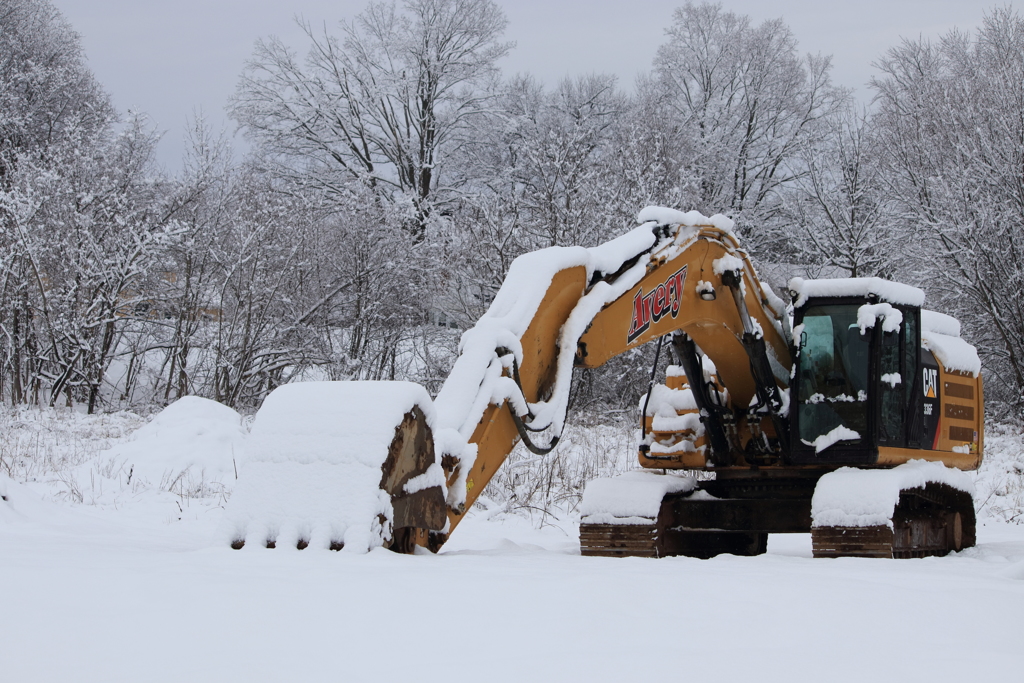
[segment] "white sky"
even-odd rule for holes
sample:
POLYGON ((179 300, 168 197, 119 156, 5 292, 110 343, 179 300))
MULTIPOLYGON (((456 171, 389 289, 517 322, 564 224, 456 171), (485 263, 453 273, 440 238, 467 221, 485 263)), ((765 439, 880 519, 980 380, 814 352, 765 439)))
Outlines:
MULTIPOLYGON (((305 47, 291 17, 299 13, 311 21, 333 23, 353 16, 365 7, 366 0, 174 0, 52 0, 81 35, 91 68, 120 108, 146 112, 165 135, 158 152, 161 160, 171 171, 180 167, 183 130, 188 119, 200 109, 214 127, 234 130, 223 109, 257 37, 276 35, 304 52, 305 47)), ((671 23, 672 10, 685 0, 498 0, 510 22, 505 37, 518 45, 501 64, 506 73, 529 72, 550 84, 565 76, 592 72, 617 74, 623 87, 630 88, 637 74, 649 69, 657 47, 664 42, 664 28, 671 23)), ((723 0, 724 9, 751 16, 756 21, 782 16, 796 35, 801 51, 833 54, 833 81, 854 89, 863 101, 870 97, 865 84, 874 72, 870 64, 903 37, 936 37, 955 27, 971 30, 978 26, 985 11, 1001 3, 994 0, 723 0)))

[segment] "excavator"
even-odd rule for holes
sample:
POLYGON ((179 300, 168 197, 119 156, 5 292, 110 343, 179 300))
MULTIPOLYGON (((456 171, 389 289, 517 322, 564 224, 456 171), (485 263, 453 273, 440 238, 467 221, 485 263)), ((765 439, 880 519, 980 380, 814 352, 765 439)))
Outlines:
POLYGON ((462 336, 459 358, 436 397, 408 382, 312 382, 283 385, 268 396, 253 422, 250 445, 226 514, 231 547, 320 547, 361 552, 380 546, 402 553, 440 549, 518 442, 541 455, 555 449, 566 419, 574 369, 596 368, 632 348, 655 345, 654 373, 640 407, 639 470, 588 483, 581 506, 580 543, 582 555, 616 557, 754 555, 766 552, 769 533, 810 533, 815 557, 859 556, 896 558, 946 554, 974 545, 976 521, 970 483, 963 471, 979 468, 983 450, 983 397, 980 361, 954 318, 924 309, 921 289, 876 278, 791 279, 789 305, 760 281, 728 218, 650 206, 638 215, 638 227, 596 248, 554 247, 523 255, 514 262, 486 314, 462 336))

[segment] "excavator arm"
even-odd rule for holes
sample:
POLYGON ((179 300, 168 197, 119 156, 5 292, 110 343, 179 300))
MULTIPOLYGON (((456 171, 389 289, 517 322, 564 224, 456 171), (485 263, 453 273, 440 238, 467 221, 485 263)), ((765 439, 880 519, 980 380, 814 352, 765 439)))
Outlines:
MULTIPOLYGON (((633 233, 629 247, 621 244, 608 273, 593 266, 592 260, 555 271, 514 351, 496 344, 490 363, 503 366, 503 378, 514 381, 522 395, 490 402, 470 430, 463 426, 460 431, 468 436, 470 464, 463 473, 464 456, 448 454, 448 487, 456 492, 456 504, 448 507, 450 533, 521 438, 536 451, 545 451, 557 437, 564 422, 572 367, 594 368, 635 347, 670 334, 683 362, 695 374, 697 348, 717 363, 721 379, 737 405, 758 407, 777 423, 783 408, 782 390, 788 386, 791 362, 788 326, 783 303, 762 284, 730 229, 731 220, 663 209, 648 209, 639 216, 645 223, 633 233), (649 247, 636 251, 647 231, 649 247), (546 430, 555 434, 539 437, 531 432, 546 430)), ((714 464, 728 465, 730 456, 741 446, 726 414, 706 408, 705 422, 712 441, 711 453, 714 464)), ((511 272, 500 294, 530 287, 517 282, 521 273, 511 272)), ((455 401, 447 383, 434 402, 439 405, 455 401)), ((495 394, 487 382, 481 382, 477 394, 495 394)), ((788 432, 778 423, 773 432, 780 439, 788 432)), ((540 278, 544 268, 538 265, 531 276, 540 278)))
MULTIPOLYGON (((456 439, 452 440, 460 455, 447 453, 448 460, 444 462, 449 490, 455 490, 448 508, 449 532, 455 528, 524 434, 525 426, 513 402, 504 398, 497 403, 489 402, 469 435, 467 449, 456 439)), ((502 366, 506 372, 504 376, 516 382, 526 404, 536 404, 549 395, 555 383, 558 366, 557 350, 560 331, 585 292, 587 277, 585 266, 576 266, 556 273, 538 307, 538 313, 532 320, 520 339, 522 362, 502 366)), ((499 347, 494 350, 494 362, 501 364, 504 359, 515 355, 509 348, 499 347)))
POLYGON ((744 450, 737 431, 729 425, 733 415, 713 400, 710 387, 703 379, 698 356, 705 355, 714 362, 720 380, 730 394, 732 406, 749 407, 768 416, 779 445, 774 451, 785 453, 787 434, 782 418, 786 402, 782 392, 788 387, 791 368, 791 335, 783 302, 760 282, 752 265, 731 232, 710 225, 698 226, 697 233, 682 231, 672 245, 652 255, 648 274, 630 293, 607 306, 595 318, 579 342, 577 366, 594 368, 624 351, 671 334, 676 357, 684 368, 711 442, 711 463, 719 467, 733 464, 731 454, 744 450))

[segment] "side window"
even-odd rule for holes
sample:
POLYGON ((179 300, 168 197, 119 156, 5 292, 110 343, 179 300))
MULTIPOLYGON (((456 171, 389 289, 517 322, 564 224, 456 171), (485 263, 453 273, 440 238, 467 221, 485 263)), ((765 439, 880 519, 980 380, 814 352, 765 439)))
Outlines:
POLYGON ((860 442, 868 437, 868 383, 869 335, 862 335, 857 323, 858 306, 838 304, 809 307, 804 313, 800 327, 799 377, 797 422, 800 440, 805 444, 824 449, 840 443, 846 446, 860 442))
POLYGON ((918 310, 904 310, 904 319, 905 332, 904 341, 904 363, 902 375, 905 379, 905 392, 911 392, 915 381, 918 376, 918 360, 920 353, 920 338, 918 330, 918 310))
POLYGON ((879 443, 892 446, 905 446, 904 420, 905 410, 906 382, 914 380, 913 375, 908 375, 903 367, 906 356, 906 337, 911 327, 916 335, 916 321, 909 311, 904 311, 904 319, 898 332, 882 333, 880 359, 879 443))
POLYGON ((923 429, 922 377, 920 370, 920 357, 919 310, 915 309, 903 310, 905 325, 904 352, 903 370, 902 375, 904 379, 904 406, 906 437, 906 446, 911 447, 919 447, 923 429))
POLYGON ((819 316, 809 316, 804 319, 804 332, 800 340, 803 365, 813 373, 823 374, 831 371, 835 364, 834 349, 834 339, 832 319, 824 314, 819 316))

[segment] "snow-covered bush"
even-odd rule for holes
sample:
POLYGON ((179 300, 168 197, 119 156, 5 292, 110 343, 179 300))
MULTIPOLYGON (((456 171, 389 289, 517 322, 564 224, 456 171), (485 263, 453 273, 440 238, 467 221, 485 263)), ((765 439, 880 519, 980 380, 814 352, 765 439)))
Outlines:
POLYGON ((91 415, 64 409, 0 406, 0 472, 19 483, 28 484, 43 497, 62 502, 115 508, 156 499, 180 510, 197 500, 207 505, 221 505, 227 498, 235 482, 233 456, 239 449, 247 431, 240 416, 227 407, 196 397, 189 397, 150 419, 129 411, 91 415))
POLYGON ((0 470, 18 482, 38 484, 49 491, 53 497, 76 503, 94 502, 95 497, 90 495, 95 476, 90 481, 88 472, 98 473, 101 453, 116 443, 126 438, 146 422, 144 417, 128 412, 94 415, 87 415, 63 409, 42 409, 24 406, 13 408, 0 405, 0 470), (87 470, 82 478, 83 466, 87 470))
POLYGON ((487 509, 523 515, 531 518, 535 524, 542 525, 551 518, 575 516, 587 482, 595 478, 612 476, 638 467, 636 445, 638 441, 637 423, 620 417, 609 419, 605 416, 577 417, 568 422, 558 446, 546 455, 536 455, 519 444, 485 489, 478 504, 487 509))
POLYGON ((975 504, 983 518, 987 516, 1002 521, 1024 524, 1024 430, 1017 426, 989 422, 986 426, 984 461, 976 476, 975 504))

